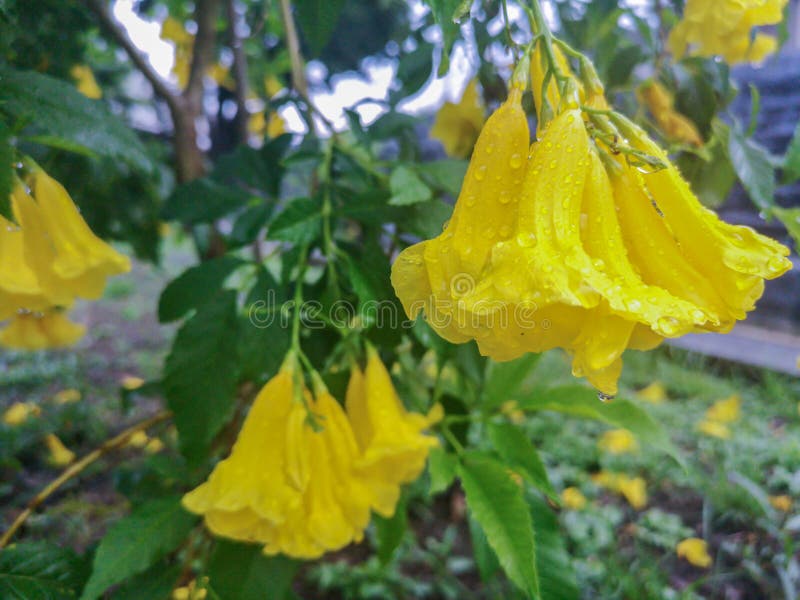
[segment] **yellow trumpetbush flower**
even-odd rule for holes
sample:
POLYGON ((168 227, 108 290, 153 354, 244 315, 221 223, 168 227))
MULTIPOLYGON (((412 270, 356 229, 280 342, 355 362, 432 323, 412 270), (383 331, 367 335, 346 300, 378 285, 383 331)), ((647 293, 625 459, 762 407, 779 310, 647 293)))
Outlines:
POLYGON ((150 440, 148 434, 144 431, 140 430, 131 435, 127 441, 126 446, 136 448, 143 448, 147 445, 150 440))
POLYGON ((715 421, 704 419, 698 425, 698 430, 707 435, 721 439, 728 439, 732 436, 729 428, 726 424, 715 421))
POLYGON ((41 410, 39 406, 32 402, 16 402, 4 411, 2 419, 3 423, 9 426, 16 426, 21 424, 31 418, 37 417, 41 414, 41 410))
POLYGON ((635 437, 628 429, 613 429, 605 432, 598 441, 598 447, 602 450, 615 454, 623 454, 637 451, 639 447, 635 437))
POLYGON ((59 438, 54 434, 48 434, 45 438, 45 443, 49 452, 48 460, 52 465, 60 467, 66 466, 72 463, 75 458, 75 454, 65 446, 59 438))
POLYGON ((171 596, 172 600, 205 600, 207 597, 207 589, 204 587, 199 587, 197 581, 193 579, 185 586, 181 586, 173 590, 171 596))
POLYGON ((266 128, 267 137, 274 138, 286 133, 286 126, 284 120, 276 110, 270 113, 266 128))
MULTIPOLYGON (((0 321, 12 316, 21 308, 40 311, 50 307, 53 303, 43 290, 36 273, 26 261, 24 235, 22 229, 0 216, 0 321)), ((12 195, 12 208, 14 207, 12 195)))
POLYGON ((630 477, 622 473, 611 472, 607 471, 602 471, 592 476, 592 480, 598 485, 622 495, 633 509, 639 510, 645 507, 648 501, 648 497, 646 489, 646 483, 644 479, 640 477, 630 477))
POLYGON ((676 553, 678 557, 683 558, 693 565, 702 568, 708 568, 714 562, 708 552, 707 543, 702 539, 693 537, 685 539, 678 543, 676 547, 676 553))
POLYGON ((85 326, 70 322, 63 312, 56 311, 41 313, 19 313, 13 317, 5 328, 0 333, 0 345, 11 349, 33 351, 68 347, 74 344, 84 335, 86 330, 85 326))
POLYGON ((782 512, 788 512, 791 510, 793 502, 791 497, 787 495, 775 495, 777 496, 770 495, 768 499, 773 508, 782 512))
POLYGON ((738 394, 734 394, 726 398, 715 402, 706 412, 706 419, 716 421, 722 423, 731 423, 739 420, 741 413, 741 399, 738 394))
POLYGON ((467 84, 459 103, 445 102, 437 113, 430 133, 431 137, 440 141, 443 145, 448 156, 459 158, 465 158, 469 156, 478 137, 485 120, 485 106, 477 88, 477 80, 474 79, 467 84))
POLYGON ((584 508, 587 503, 587 499, 577 487, 566 487, 561 494, 561 499, 564 506, 573 510, 580 510, 584 508))
POLYGON ((69 388, 60 391, 56 393, 53 397, 53 402, 58 405, 64 405, 74 403, 81 399, 81 392, 78 390, 73 388, 69 388))
POLYGON ((74 65, 69 72, 74 81, 75 80, 78 91, 85 96, 91 99, 98 99, 102 98, 102 91, 98 84, 90 67, 86 65, 74 65))
POLYGON ((659 381, 655 381, 637 392, 638 397, 648 402, 655 404, 662 404, 667 398, 667 393, 664 384, 659 381))
POLYGON ((437 438, 423 434, 424 430, 442 418, 442 406, 437 404, 427 415, 408 412, 397 395, 388 372, 374 349, 368 346, 367 366, 363 374, 358 366, 353 366, 346 396, 346 410, 361 454, 356 460, 356 468, 374 482, 378 503, 372 507, 383 516, 393 515, 402 484, 411 482, 419 476, 424 468, 430 449, 438 445, 437 438))
MULTIPOLYGON (((544 52, 544 43, 541 39, 535 46, 530 59, 530 80, 532 84, 532 91, 537 114, 539 135, 546 129, 541 125, 545 120, 542 113, 546 101, 550 111, 554 114, 558 111, 561 101, 561 97, 555 77, 550 77, 545 94, 544 85, 547 72, 547 64, 544 52)), ((569 62, 559 47, 555 44, 553 51, 560 70, 564 75, 569 76, 574 75, 569 62)), ((578 83, 577 88, 579 101, 584 102, 586 94, 582 84, 578 83)))
POLYGON ((789 0, 721 0, 717 2, 709 2, 705 0, 687 0, 682 19, 671 32, 669 38, 669 45, 672 52, 678 58, 687 53, 702 56, 721 56, 731 64, 743 62, 759 62, 777 49, 777 41, 774 37, 759 32, 752 36, 752 29, 757 26, 778 24, 783 19, 783 10, 789 0))
POLYGON ((669 141, 681 142, 698 147, 703 146, 703 140, 694 123, 685 116, 677 112, 674 107, 674 100, 671 94, 658 82, 653 79, 641 85, 637 90, 637 94, 653 116, 660 130, 669 141))

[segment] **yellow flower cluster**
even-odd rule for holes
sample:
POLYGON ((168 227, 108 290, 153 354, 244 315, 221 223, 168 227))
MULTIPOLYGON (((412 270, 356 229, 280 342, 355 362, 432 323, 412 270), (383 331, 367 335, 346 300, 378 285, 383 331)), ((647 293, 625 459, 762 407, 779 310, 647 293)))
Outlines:
POLYGON ((706 0, 687 0, 682 19, 669 35, 670 49, 675 56, 680 57, 687 53, 708 57, 721 56, 728 62, 732 64, 744 62, 760 62, 775 51, 777 47, 777 39, 773 36, 759 32, 752 36, 753 27, 778 24, 782 19, 784 8, 789 0, 721 0, 714 2, 706 0))
POLYGON ((385 517, 393 516, 402 485, 420 476, 430 448, 438 444, 436 438, 423 434, 423 430, 440 418, 440 408, 427 416, 407 412, 396 394, 389 375, 376 353, 370 349, 365 372, 354 366, 346 396, 346 412, 316 378, 313 395, 300 381, 302 376, 291 354, 277 375, 267 383, 256 398, 229 457, 217 465, 207 481, 183 497, 186 509, 204 516, 207 527, 217 535, 262 544, 267 555, 280 553, 308 560, 361 540, 372 510, 385 517))
MULTIPOLYGON (((501 361, 559 346, 573 354, 573 374, 585 377, 605 395, 615 395, 625 349, 651 350, 666 337, 677 337, 690 332, 727 332, 752 309, 764 290, 764 279, 775 278, 791 268, 788 248, 745 227, 726 224, 702 205, 665 153, 642 129, 609 109, 596 76, 585 86, 562 73, 561 97, 554 115, 531 146, 526 115, 521 106, 522 85, 514 84, 507 99, 488 119, 476 144, 453 214, 440 236, 404 249, 392 267, 392 284, 408 315, 413 319, 422 312, 435 332, 455 344, 475 339, 482 354, 501 361), (578 99, 584 86, 588 111, 578 99)), ((543 89, 544 81, 532 81, 533 89, 543 89)))
POLYGON ((674 107, 674 100, 672 96, 661 83, 651 80, 641 85, 638 90, 638 95, 653 116, 660 130, 669 141, 681 142, 698 147, 703 146, 703 139, 692 121, 685 116, 677 112, 674 107))
POLYGON ((60 310, 71 306, 77 298, 98 299, 102 294, 107 276, 128 272, 131 262, 93 234, 64 188, 38 167, 31 171, 27 180, 16 182, 11 197, 11 206, 16 224, 0 216, 0 321, 11 318, 10 324, 0 332, 0 344, 15 349, 33 350, 69 346, 83 335, 84 327, 70 322, 60 310))
POLYGON ((602 471, 592 476, 592 480, 599 486, 622 495, 633 509, 640 510, 646 506, 648 499, 645 480, 641 477, 630 477, 623 473, 605 471, 602 471))
POLYGON ((704 434, 722 439, 729 439, 731 435, 728 425, 739 420, 741 412, 740 408, 741 400, 738 394, 734 394, 725 399, 718 400, 706 411, 704 419, 698 425, 698 429, 704 434))
POLYGON ((437 114, 430 133, 431 137, 441 142, 447 155, 458 158, 468 158, 478 137, 485 120, 485 108, 477 87, 477 80, 473 80, 468 83, 462 96, 458 103, 445 102, 437 114))

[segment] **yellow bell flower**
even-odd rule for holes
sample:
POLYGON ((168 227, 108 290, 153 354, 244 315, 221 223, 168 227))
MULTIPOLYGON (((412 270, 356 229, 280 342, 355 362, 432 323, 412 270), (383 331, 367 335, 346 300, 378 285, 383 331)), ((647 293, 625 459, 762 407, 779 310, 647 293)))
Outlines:
POLYGON ((643 400, 655 404, 662 404, 667 398, 667 393, 663 384, 659 381, 655 381, 637 392, 637 396, 643 400))
POLYGON ((465 158, 469 156, 478 137, 485 120, 485 108, 477 87, 477 80, 474 79, 468 83, 459 102, 457 103, 445 102, 436 115, 430 134, 432 138, 439 140, 443 145, 447 155, 458 158, 465 158))
POLYGON ((732 436, 730 430, 726 424, 715 421, 707 420, 707 419, 700 422, 697 427, 699 431, 707 435, 721 439, 728 439, 732 436))
POLYGON ((53 397, 53 402, 58 405, 63 405, 75 403, 81 399, 81 392, 78 390, 73 388, 69 388, 60 391, 56 393, 53 397))
POLYGON ((33 351, 68 347, 74 344, 84 335, 86 330, 85 326, 73 323, 61 311, 51 311, 43 313, 36 313, 26 312, 15 315, 4 329, 0 331, 0 345, 11 349, 33 351))
POLYGON ((789 512, 792 507, 792 498, 787 495, 776 495, 778 496, 769 495, 768 499, 773 508, 782 512, 789 512))
POLYGON ((587 502, 587 500, 580 490, 575 487, 566 487, 561 494, 561 499, 564 506, 573 510, 580 510, 584 508, 587 502))
POLYGON ((278 78, 274 75, 269 75, 264 78, 264 89, 267 97, 271 98, 275 96, 281 92, 284 88, 284 86, 278 78))
POLYGON ((98 99, 102 98, 102 91, 98 84, 90 67, 86 65, 74 65, 69 72, 74 81, 75 80, 78 91, 85 96, 91 99, 98 99))
POLYGON ((24 235, 22 229, 0 216, 0 321, 8 318, 13 315, 21 308, 40 311, 50 307, 53 303, 43 290, 36 273, 26 261, 24 235))
POLYGON ((598 485, 622 495, 633 509, 639 510, 645 507, 648 501, 648 497, 646 489, 646 483, 644 479, 640 477, 630 477, 622 473, 602 471, 592 476, 592 480, 598 485))
POLYGON ((738 394, 734 394, 726 398, 715 402, 706 412, 706 419, 716 421, 722 423, 731 423, 739 420, 741 413, 741 399, 738 394))
POLYGON ((783 10, 789 0, 721 0, 717 2, 710 2, 706 0, 687 0, 682 19, 669 35, 669 45, 672 52, 678 58, 687 53, 706 57, 721 56, 731 64, 743 62, 759 62, 777 49, 777 40, 773 37, 759 32, 752 36, 752 29, 758 26, 779 24, 783 17, 783 10))
POLYGON ((623 454, 637 451, 639 446, 637 441, 633 434, 628 429, 617 429, 604 432, 598 442, 598 447, 603 450, 613 454, 623 454))
MULTIPOLYGON (((553 115, 560 110, 561 97, 555 77, 551 77, 548 82, 546 93, 543 93, 547 67, 546 58, 544 54, 544 44, 541 39, 535 46, 530 59, 530 79, 532 83, 532 92, 537 113, 538 129, 539 134, 543 133, 544 129, 543 125, 543 112, 545 99, 553 115)), ((572 76, 573 74, 570 64, 559 47, 555 45, 553 49, 560 71, 567 76, 572 76)), ((585 92, 582 84, 578 83, 577 87, 579 99, 582 103, 585 99, 585 92)))
POLYGON ((707 544, 704 539, 696 538, 687 538, 678 543, 676 547, 676 553, 678 557, 683 558, 692 565, 703 568, 709 568, 713 561, 708 552, 707 544))
POLYGON ((652 80, 641 85, 637 91, 637 94, 653 116, 660 130, 669 141, 682 142, 700 148, 703 144, 703 140, 694 123, 686 117, 675 110, 673 97, 659 82, 652 80))
POLYGON ((48 434, 45 438, 45 443, 48 449, 49 453, 48 461, 54 466, 61 467, 71 464, 75 458, 75 454, 67 448, 55 434, 48 434))
POLYGON ((286 133, 286 127, 283 119, 278 112, 274 111, 270 113, 266 128, 267 137, 274 138, 286 133))
POLYGON ((3 423, 9 426, 16 426, 21 424, 33 417, 37 417, 41 414, 41 410, 39 406, 32 402, 16 402, 4 411, 2 419, 3 423))
POLYGON ((26 261, 37 276, 42 289, 53 305, 69 307, 76 296, 88 299, 98 299, 102 294, 107 277, 129 271, 131 266, 129 259, 98 238, 88 226, 65 189, 41 169, 36 169, 30 176, 33 196, 29 195, 18 185, 13 194, 14 207, 24 233, 23 237, 26 261))

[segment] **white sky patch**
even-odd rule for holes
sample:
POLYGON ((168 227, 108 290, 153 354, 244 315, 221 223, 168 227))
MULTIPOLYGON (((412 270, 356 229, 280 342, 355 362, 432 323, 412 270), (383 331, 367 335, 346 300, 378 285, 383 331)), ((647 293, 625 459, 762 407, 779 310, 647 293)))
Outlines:
POLYGON ((155 21, 148 21, 141 18, 133 9, 133 0, 118 0, 113 4, 112 11, 113 15, 126 29, 132 41, 148 58, 153 67, 160 76, 167 79, 174 63, 174 49, 172 45, 160 38, 161 24, 155 21))

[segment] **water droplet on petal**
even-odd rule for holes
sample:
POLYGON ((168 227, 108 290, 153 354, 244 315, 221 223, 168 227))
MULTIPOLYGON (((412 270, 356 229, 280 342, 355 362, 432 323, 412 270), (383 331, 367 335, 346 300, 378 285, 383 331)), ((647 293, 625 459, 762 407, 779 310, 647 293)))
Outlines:
POLYGON ((476 203, 476 198, 474 194, 469 196, 466 199, 466 205, 469 207, 473 207, 476 203))
POLYGON ((500 228, 500 233, 501 237, 506 238, 510 237, 512 230, 510 226, 506 225, 505 225, 500 228))
POLYGON ((521 167, 523 163, 523 159, 522 155, 518 153, 514 153, 510 158, 510 165, 512 169, 517 169, 521 167))
POLYGON ((475 179, 479 181, 482 181, 485 177, 487 169, 487 165, 482 165, 477 168, 477 169, 474 174, 475 179))
POLYGON ((508 204, 511 200, 511 194, 507 191, 502 191, 499 196, 498 199, 501 204, 508 204))
POLYGON ((536 235, 532 232, 519 232, 516 238, 518 244, 522 247, 532 247, 536 245, 536 235))

